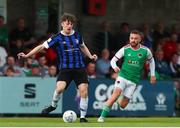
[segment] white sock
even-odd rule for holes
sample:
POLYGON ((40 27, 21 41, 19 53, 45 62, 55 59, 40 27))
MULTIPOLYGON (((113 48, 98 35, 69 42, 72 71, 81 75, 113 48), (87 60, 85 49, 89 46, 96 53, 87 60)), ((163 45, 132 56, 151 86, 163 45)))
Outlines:
POLYGON ((54 107, 57 107, 57 104, 61 96, 61 94, 58 94, 56 91, 55 89, 52 101, 52 104, 50 104, 54 107))
POLYGON ((88 104, 88 98, 81 98, 80 101, 80 118, 85 118, 87 112, 88 104))

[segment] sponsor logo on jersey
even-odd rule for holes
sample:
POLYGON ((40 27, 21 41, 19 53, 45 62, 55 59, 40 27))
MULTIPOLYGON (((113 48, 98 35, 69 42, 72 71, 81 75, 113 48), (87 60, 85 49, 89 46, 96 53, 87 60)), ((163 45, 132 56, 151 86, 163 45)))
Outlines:
POLYGON ((128 60, 128 64, 135 65, 139 64, 139 62, 138 61, 128 60))

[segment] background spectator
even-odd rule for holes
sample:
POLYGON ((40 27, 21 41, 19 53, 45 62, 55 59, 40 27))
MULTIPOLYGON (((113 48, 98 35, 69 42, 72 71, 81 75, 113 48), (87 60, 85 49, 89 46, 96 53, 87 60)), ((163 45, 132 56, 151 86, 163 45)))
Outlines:
POLYGON ((6 48, 7 51, 9 47, 8 42, 8 31, 6 26, 4 22, 4 17, 0 15, 0 46, 4 46, 2 47, 6 48))
POLYGON ((18 53, 22 52, 24 48, 23 43, 24 42, 20 39, 17 39, 15 42, 14 48, 13 46, 11 49, 11 53, 17 61, 17 58, 18 60, 17 55, 18 53))
POLYGON ((12 77, 16 76, 16 73, 13 67, 14 66, 10 66, 6 68, 4 72, 4 75, 8 77, 12 77))
POLYGON ((173 54, 177 52, 177 45, 178 35, 176 34, 171 34, 170 36, 170 40, 166 41, 165 42, 162 48, 163 48, 164 54, 164 58, 166 61, 170 61, 173 54))
POLYGON ((172 56, 170 63, 170 68, 172 72, 172 77, 177 78, 179 78, 180 76, 180 65, 178 63, 178 54, 176 53, 175 52, 172 56))
POLYGON ((143 45, 144 45, 150 49, 152 50, 152 46, 153 42, 152 33, 150 29, 149 24, 145 23, 144 23, 142 27, 142 31, 143 35, 142 34, 143 45))
POLYGON ((56 77, 57 73, 57 67, 55 65, 50 65, 52 66, 49 66, 48 73, 49 74, 45 76, 47 77, 56 77))
POLYGON ((115 52, 128 43, 130 31, 130 27, 129 23, 125 22, 124 22, 120 25, 120 29, 118 33, 116 34, 115 39, 118 44, 117 47, 115 45, 116 49, 115 48, 116 51, 115 52))
POLYGON ((156 49, 159 42, 160 44, 161 40, 167 40, 169 36, 169 33, 165 30, 164 23, 162 22, 160 22, 155 25, 155 29, 153 33, 153 37, 154 43, 153 44, 153 48, 156 49))
POLYGON ((34 43, 34 41, 32 37, 32 34, 30 30, 26 25, 25 20, 23 17, 19 17, 21 18, 18 18, 17 23, 16 29, 15 27, 10 33, 9 38, 10 42, 10 46, 11 48, 14 47, 17 39, 21 39, 23 41, 23 45, 27 48, 32 48, 34 43))
POLYGON ((38 64, 32 64, 31 67, 30 75, 28 76, 35 77, 40 77, 41 75, 40 69, 38 64))
POLYGON ((46 60, 45 56, 41 56, 38 60, 40 72, 41 76, 43 77, 48 75, 48 66, 46 64, 47 60, 46 60))
POLYGON ((21 76, 23 72, 22 71, 20 67, 16 65, 15 60, 16 59, 12 56, 8 56, 7 59, 7 61, 3 68, 3 73, 6 74, 8 68, 10 67, 10 69, 13 73, 13 76, 21 76))
POLYGON ((94 62, 90 62, 87 64, 86 71, 89 79, 90 78, 96 78, 96 73, 95 69, 96 71, 96 66, 94 62))
POLYGON ((95 42, 94 47, 95 45, 95 50, 99 56, 101 54, 101 50, 105 48, 113 49, 115 49, 113 48, 117 46, 113 44, 115 43, 113 40, 113 35, 111 31, 111 26, 109 22, 105 21, 104 20, 101 24, 101 30, 96 34, 95 38, 95 42))
POLYGON ((20 59, 19 61, 18 59, 20 67, 23 73, 22 77, 23 76, 32 76, 32 71, 31 73, 32 68, 34 65, 38 65, 38 61, 33 59, 34 58, 30 57, 24 60, 20 59))
POLYGON ((155 53, 155 66, 156 70, 160 76, 162 80, 163 79, 166 80, 166 79, 171 77, 172 71, 170 70, 170 66, 169 65, 164 59, 164 51, 162 50, 157 50, 155 53))
POLYGON ((96 65, 96 74, 97 78, 106 78, 109 73, 110 66, 110 62, 109 58, 110 54, 108 49, 103 49, 101 53, 101 57, 97 60, 96 65))

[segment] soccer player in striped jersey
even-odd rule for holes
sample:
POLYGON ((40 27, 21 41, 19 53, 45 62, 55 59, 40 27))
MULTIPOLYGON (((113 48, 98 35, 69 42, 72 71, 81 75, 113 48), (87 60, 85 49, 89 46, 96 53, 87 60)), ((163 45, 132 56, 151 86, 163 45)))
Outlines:
POLYGON ((118 101, 118 102, 121 108, 125 108, 127 105, 135 90, 138 83, 139 83, 142 71, 145 64, 147 60, 149 63, 151 78, 150 76, 150 81, 151 85, 156 83, 155 72, 155 64, 151 51, 146 47, 141 44, 140 45, 141 39, 141 32, 140 32, 136 30, 132 30, 130 34, 129 40, 129 44, 128 44, 120 49, 111 60, 111 67, 115 70, 113 71, 118 72, 118 76, 116 79, 113 92, 111 96, 106 102, 101 113, 101 115, 98 119, 98 122, 104 122, 105 117, 107 116, 113 104, 118 98, 122 93, 123 97, 121 100, 118 101), (117 61, 123 57, 124 58, 121 69, 116 65, 117 61))
POLYGON ((50 38, 42 44, 36 47, 31 51, 28 54, 20 53, 18 55, 19 58, 27 58, 37 53, 46 48, 47 49, 51 47, 55 47, 58 55, 59 65, 59 74, 57 78, 57 82, 52 101, 51 105, 46 108, 42 110, 42 114, 47 114, 51 112, 57 108, 57 102, 59 101, 61 93, 66 89, 72 80, 74 80, 79 91, 81 99, 80 100, 80 122, 88 122, 86 118, 85 117, 87 112, 88 104, 88 80, 87 75, 85 69, 85 65, 83 53, 88 57, 93 60, 96 61, 97 59, 97 55, 92 55, 84 43, 82 36, 78 33, 79 32, 74 31, 73 26, 76 20, 75 16, 71 14, 67 13, 65 13, 61 18, 60 22, 62 29, 58 34, 53 37, 50 38))

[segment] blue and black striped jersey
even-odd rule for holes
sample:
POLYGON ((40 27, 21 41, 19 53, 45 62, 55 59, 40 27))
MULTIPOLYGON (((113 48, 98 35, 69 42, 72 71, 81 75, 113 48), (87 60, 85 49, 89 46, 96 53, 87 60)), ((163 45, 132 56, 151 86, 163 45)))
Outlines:
POLYGON ((55 47, 58 55, 59 64, 59 69, 66 69, 81 68, 85 68, 84 57, 80 49, 80 45, 84 45, 82 44, 84 43, 81 35, 77 32, 73 31, 74 32, 70 35, 66 35, 62 34, 62 32, 59 33, 53 37, 50 38, 46 41, 45 41, 43 45, 47 48, 51 47, 55 47))

